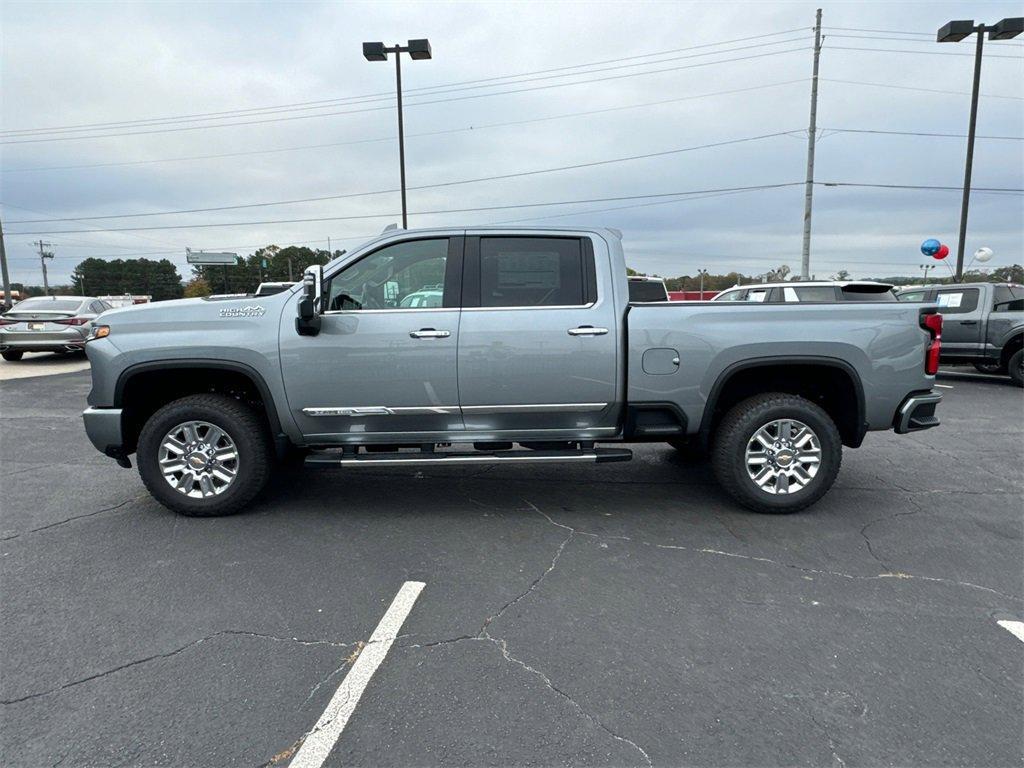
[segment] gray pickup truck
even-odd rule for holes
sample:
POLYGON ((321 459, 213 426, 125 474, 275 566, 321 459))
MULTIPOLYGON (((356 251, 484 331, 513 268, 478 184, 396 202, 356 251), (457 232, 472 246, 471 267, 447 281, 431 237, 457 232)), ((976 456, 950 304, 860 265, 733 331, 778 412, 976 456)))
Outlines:
POLYGON ((272 296, 171 301, 107 312, 87 346, 93 378, 84 423, 92 444, 126 468, 134 452, 142 479, 153 496, 178 513, 203 516, 236 512, 258 495, 276 464, 301 459, 307 467, 407 466, 513 462, 607 462, 632 458, 624 443, 659 440, 687 452, 706 451, 721 485, 746 507, 762 512, 792 512, 821 499, 838 476, 843 446, 858 447, 868 430, 914 431, 935 427, 939 395, 932 391, 943 321, 933 305, 867 302, 781 304, 630 302, 621 236, 616 230, 467 228, 388 232, 325 266, 307 269, 302 285, 272 296))
POLYGON ((1017 386, 1024 386, 1024 286, 1016 284, 966 283, 912 287, 899 291, 897 298, 902 302, 936 302, 945 322, 940 362, 951 364, 972 364, 982 372, 1008 374, 1017 386))

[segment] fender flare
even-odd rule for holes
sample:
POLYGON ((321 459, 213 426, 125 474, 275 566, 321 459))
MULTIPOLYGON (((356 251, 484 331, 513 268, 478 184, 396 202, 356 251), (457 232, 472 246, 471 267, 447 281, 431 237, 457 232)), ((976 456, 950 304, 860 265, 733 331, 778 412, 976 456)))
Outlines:
POLYGON ((769 356, 739 361, 728 366, 718 375, 705 403, 699 430, 702 440, 708 440, 717 402, 724 387, 735 374, 748 369, 786 364, 816 365, 838 369, 848 375, 853 384, 857 399, 856 427, 858 432, 854 437, 852 448, 859 446, 866 431, 866 404, 863 384, 859 374, 853 366, 842 359, 823 356, 769 356))
POLYGON ((134 364, 124 369, 120 374, 115 386, 113 398, 113 407, 122 408, 124 391, 130 379, 139 374, 156 370, 190 368, 229 371, 241 374, 252 381, 260 395, 269 424, 273 433, 280 436, 283 432, 282 427, 273 396, 262 375, 254 368, 244 363, 204 358, 177 358, 164 360, 155 360, 134 364))

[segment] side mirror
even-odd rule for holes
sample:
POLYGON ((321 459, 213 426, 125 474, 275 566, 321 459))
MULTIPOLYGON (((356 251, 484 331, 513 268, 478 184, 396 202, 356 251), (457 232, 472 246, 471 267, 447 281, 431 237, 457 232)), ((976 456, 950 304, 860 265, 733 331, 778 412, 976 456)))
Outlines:
POLYGON ((303 293, 297 307, 296 330, 301 335, 315 336, 319 333, 321 326, 321 315, 323 311, 323 297, 322 293, 323 275, 322 266, 314 265, 307 268, 303 275, 303 293))

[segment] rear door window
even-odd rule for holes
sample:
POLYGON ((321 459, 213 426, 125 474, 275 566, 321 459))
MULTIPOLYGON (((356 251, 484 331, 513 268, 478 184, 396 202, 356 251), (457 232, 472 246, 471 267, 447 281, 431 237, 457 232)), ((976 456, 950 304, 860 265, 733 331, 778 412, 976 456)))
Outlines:
POLYGON ((976 287, 966 289, 938 290, 936 300, 942 314, 959 314, 973 312, 978 306, 979 291, 976 287))
POLYGON ((785 289, 794 293, 797 301, 804 302, 827 302, 834 303, 836 299, 836 295, 835 288, 831 286, 809 286, 805 287, 795 287, 785 289))
POLYGON ((763 303, 766 299, 770 289, 766 288, 758 288, 754 289, 749 289, 744 300, 748 302, 763 303))
POLYGON ((498 237, 481 237, 479 246, 480 260, 480 306, 493 308, 504 307, 581 306, 587 303, 585 299, 587 282, 582 244, 578 238, 498 237))

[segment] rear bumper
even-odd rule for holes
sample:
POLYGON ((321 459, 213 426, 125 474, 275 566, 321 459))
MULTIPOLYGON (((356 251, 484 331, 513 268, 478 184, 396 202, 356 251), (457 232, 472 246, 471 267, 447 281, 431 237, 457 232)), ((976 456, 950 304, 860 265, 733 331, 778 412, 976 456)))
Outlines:
POLYGON ((102 408, 88 407, 82 414, 87 435, 94 446, 100 451, 106 455, 117 460, 122 465, 129 468, 130 464, 124 451, 122 431, 122 409, 116 408, 102 408))
POLYGON ((896 413, 894 420, 894 428, 896 433, 901 434, 929 429, 938 426, 940 422, 935 414, 936 407, 942 398, 941 394, 933 392, 911 394, 905 399, 896 413))
POLYGON ((59 334, 0 334, 0 351, 48 352, 69 352, 85 350, 86 335, 73 331, 59 334))

